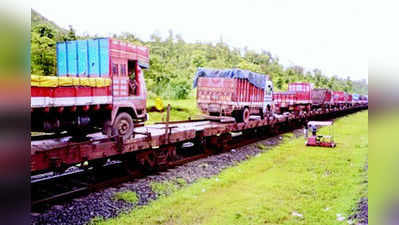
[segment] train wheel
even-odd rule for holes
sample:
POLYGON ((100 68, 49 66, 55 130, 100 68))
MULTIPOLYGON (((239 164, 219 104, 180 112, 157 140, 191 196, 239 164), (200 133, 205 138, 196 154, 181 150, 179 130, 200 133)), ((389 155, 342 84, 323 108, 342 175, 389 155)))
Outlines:
POLYGON ((123 139, 126 139, 130 137, 133 133, 134 129, 134 125, 132 117, 128 113, 124 112, 123 112, 119 114, 118 115, 115 120, 113 125, 113 129, 116 131, 117 135, 119 135, 123 137, 123 139))

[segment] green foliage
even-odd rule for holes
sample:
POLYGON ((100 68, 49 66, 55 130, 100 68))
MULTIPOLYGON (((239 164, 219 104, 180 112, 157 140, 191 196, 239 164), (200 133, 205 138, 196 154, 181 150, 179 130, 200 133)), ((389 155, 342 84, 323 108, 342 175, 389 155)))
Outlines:
POLYGON ((69 30, 66 30, 59 27, 53 22, 49 21, 39 14, 33 10, 31 12, 31 20, 32 24, 31 31, 31 73, 39 75, 56 75, 56 42, 60 41, 64 41, 75 40, 78 38, 72 26, 69 26, 69 30))
POLYGON ((138 197, 136 193, 132 191, 124 191, 122 192, 118 192, 114 194, 114 200, 123 200, 130 203, 137 203, 138 199, 138 197))
POLYGON ((56 53, 55 46, 56 42, 55 37, 55 32, 52 28, 44 24, 40 24, 32 27, 31 38, 31 73, 41 75, 54 75, 56 70, 56 53))

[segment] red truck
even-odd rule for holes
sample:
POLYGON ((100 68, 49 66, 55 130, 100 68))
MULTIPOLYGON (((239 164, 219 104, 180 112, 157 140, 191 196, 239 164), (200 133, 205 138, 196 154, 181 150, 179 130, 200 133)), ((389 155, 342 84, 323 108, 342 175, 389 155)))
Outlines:
POLYGON ((134 45, 110 38, 69 41, 57 43, 57 76, 31 76, 31 121, 32 131, 47 132, 57 132, 68 131, 75 135, 80 135, 89 129, 98 128, 103 128, 104 133, 111 135, 119 135, 126 138, 132 135, 135 124, 141 123, 147 119, 146 106, 146 88, 142 69, 149 68, 149 48, 134 45))
POLYGON ((352 106, 352 94, 346 93, 345 91, 345 106, 349 107, 352 106))
POLYGON ((343 91, 333 91, 333 104, 335 107, 339 107, 340 109, 340 107, 344 106, 345 102, 345 92, 343 91))
POLYGON ((294 111, 295 107, 296 99, 296 92, 288 91, 284 92, 274 92, 273 95, 273 99, 275 108, 275 112, 280 114, 284 112, 293 111, 294 111))
POLYGON ((288 87, 288 91, 284 92, 279 92, 273 93, 273 100, 275 104, 276 108, 276 112, 281 113, 287 111, 301 112, 302 111, 309 111, 311 107, 312 101, 311 97, 312 89, 312 84, 304 82, 296 82, 292 83, 289 83, 288 87))
POLYGON ((197 87, 197 104, 201 111, 206 114, 218 116, 226 115, 235 117, 236 121, 241 122, 248 122, 251 114, 261 115, 261 118, 273 111, 273 99, 272 101, 273 86, 272 82, 267 75, 260 74, 249 71, 238 69, 228 69, 224 70, 199 68, 194 81, 194 87, 197 87))
POLYGON ((327 109, 331 107, 332 101, 332 91, 328 89, 324 88, 316 88, 312 89, 312 108, 318 108, 327 109))

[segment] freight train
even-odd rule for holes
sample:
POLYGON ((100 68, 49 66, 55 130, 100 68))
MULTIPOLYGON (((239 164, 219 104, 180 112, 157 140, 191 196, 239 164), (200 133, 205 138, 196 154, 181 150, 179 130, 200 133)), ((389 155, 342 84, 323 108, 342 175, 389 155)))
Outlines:
POLYGON ((61 138, 57 135, 36 136, 31 143, 31 174, 37 174, 49 171, 60 173, 72 165, 79 165, 86 170, 85 162, 96 168, 102 167, 108 159, 121 160, 129 171, 130 167, 151 168, 163 168, 168 165, 184 162, 185 158, 191 155, 204 154, 226 150, 262 137, 299 126, 308 120, 334 117, 368 108, 368 96, 355 94, 351 95, 326 89, 313 88, 310 83, 300 82, 289 84, 287 92, 274 92, 272 82, 268 76, 239 69, 220 70, 199 68, 194 81, 194 87, 197 87, 197 103, 202 112, 214 116, 234 116, 237 121, 223 122, 211 119, 191 119, 169 123, 169 110, 167 110, 166 122, 139 127, 147 118, 146 107, 146 89, 144 80, 143 69, 149 68, 149 52, 147 48, 132 45, 110 38, 70 41, 57 44, 57 76, 31 76, 31 105, 32 131, 49 132, 57 132, 68 131, 72 133, 72 137, 61 138), (103 129, 103 135, 99 132, 91 133, 82 141, 72 138, 85 133, 89 129, 103 129))

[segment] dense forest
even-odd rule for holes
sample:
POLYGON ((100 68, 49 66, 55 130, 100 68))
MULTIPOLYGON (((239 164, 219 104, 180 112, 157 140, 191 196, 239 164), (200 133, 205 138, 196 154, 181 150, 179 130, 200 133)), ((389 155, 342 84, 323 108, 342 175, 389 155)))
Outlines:
MULTIPOLYGON (((352 81, 348 75, 346 79, 336 76, 328 77, 319 69, 308 70, 300 66, 293 66, 285 67, 279 62, 279 58, 264 50, 260 52, 243 48, 235 48, 222 41, 215 43, 187 43, 180 35, 176 35, 170 30, 168 37, 163 38, 157 33, 152 34, 149 41, 140 40, 134 33, 127 32, 113 35, 113 38, 130 42, 139 45, 150 47, 150 68, 145 73, 147 87, 150 97, 160 96, 165 99, 184 99, 193 95, 192 80, 198 67, 221 68, 239 68, 270 75, 277 90, 286 90, 288 82, 305 81, 313 83, 315 87, 322 87, 354 93, 367 94, 368 90, 368 85, 366 81, 352 81)), ((55 45, 57 41, 94 38, 88 35, 78 36, 70 25, 69 29, 61 28, 32 9, 31 20, 31 73, 42 75, 56 75, 56 54, 55 45)))

